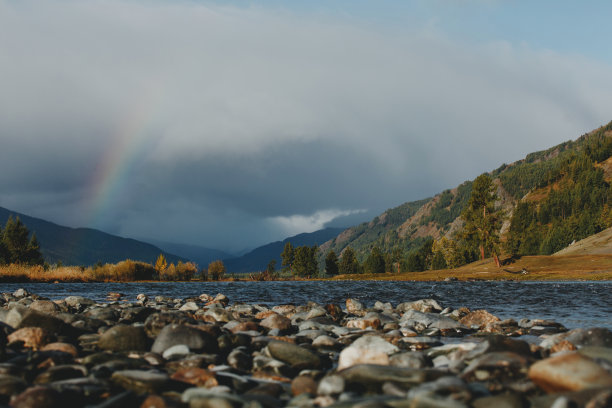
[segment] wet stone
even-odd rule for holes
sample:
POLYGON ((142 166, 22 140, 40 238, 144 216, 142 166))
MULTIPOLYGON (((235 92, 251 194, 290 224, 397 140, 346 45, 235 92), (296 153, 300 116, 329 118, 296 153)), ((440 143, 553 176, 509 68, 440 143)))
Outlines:
POLYGON ((554 356, 544 360, 538 361, 529 368, 529 378, 540 387, 548 392, 577 391, 587 388, 600 387, 612 387, 612 375, 591 359, 578 353, 573 352, 554 356))
POLYGON ((391 344, 380 337, 376 336, 362 336, 341 352, 339 358, 338 371, 358 364, 368 364, 389 365, 389 355, 398 352, 399 348, 391 344))
POLYGON ((305 393, 312 394, 312 395, 316 394, 317 390, 317 384, 312 378, 308 376, 301 375, 294 378, 291 383, 291 393, 295 396, 305 393))
POLYGON ((321 366, 321 360, 316 354, 299 346, 281 341, 271 341, 267 347, 269 352, 272 357, 288 364, 293 367, 298 369, 311 368, 317 368, 321 366))
POLYGON ((98 341, 98 347, 103 350, 116 351, 142 351, 148 349, 148 340, 143 328, 139 327, 122 325, 116 325, 105 332, 101 335, 98 341))
POLYGON ((112 373, 111 379, 116 385, 128 390, 134 391, 139 394, 146 393, 156 393, 173 390, 184 390, 190 386, 183 382, 170 379, 167 374, 158 372, 135 370, 123 370, 112 373))
POLYGON ((161 354, 170 347, 177 345, 184 345, 196 352, 213 352, 217 350, 217 341, 213 336, 206 332, 190 326, 177 324, 171 324, 163 328, 155 340, 150 351, 161 354))

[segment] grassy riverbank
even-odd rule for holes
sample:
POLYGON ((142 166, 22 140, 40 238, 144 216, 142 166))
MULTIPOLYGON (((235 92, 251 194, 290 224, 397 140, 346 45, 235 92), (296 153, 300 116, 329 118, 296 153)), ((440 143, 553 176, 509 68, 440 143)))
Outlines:
MULTIPOLYGON (((582 280, 594 281, 601 280, 612 280, 612 255, 569 255, 565 256, 526 256, 508 263, 501 268, 497 268, 492 259, 476 262, 454 269, 399 273, 342 275, 331 278, 314 280, 387 280, 410 281, 442 281, 446 279, 469 280, 511 280, 532 281, 565 280, 571 281, 582 280)), ((0 282, 118 282, 141 281, 187 281, 182 269, 172 275, 166 274, 160 278, 150 264, 126 260, 119 263, 93 267, 65 266, 46 269, 40 266, 30 266, 18 265, 0 266, 0 282)), ((282 277, 274 279, 260 279, 257 274, 226 276, 226 281, 289 280, 308 280, 301 278, 282 277)), ((183 264, 193 268, 191 264, 183 264)))
POLYGON ((418 272, 407 272, 396 274, 359 275, 341 275, 331 279, 335 280, 369 280, 373 279, 382 280, 389 280, 440 281, 450 278, 455 278, 459 280, 510 280, 533 281, 560 280, 612 280, 612 255, 569 255, 567 256, 526 256, 508 263, 500 268, 496 267, 492 259, 487 259, 483 261, 478 261, 455 269, 437 270, 418 272))

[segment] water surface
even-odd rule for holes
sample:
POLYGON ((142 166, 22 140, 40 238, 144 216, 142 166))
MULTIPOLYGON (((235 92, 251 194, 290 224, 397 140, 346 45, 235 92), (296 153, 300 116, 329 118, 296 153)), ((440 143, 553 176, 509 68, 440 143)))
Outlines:
POLYGON ((257 303, 271 305, 290 303, 301 304, 311 301, 323 304, 336 303, 343 305, 347 298, 357 298, 367 306, 372 306, 375 301, 390 302, 395 306, 400 303, 426 298, 434 298, 444 307, 448 306, 454 308, 465 306, 471 309, 485 309, 501 318, 539 318, 555 320, 569 328, 584 327, 606 327, 612 329, 612 282, 501 282, 497 281, 475 282, 418 282, 396 281, 359 281, 297 282, 284 281, 280 282, 233 282, 95 283, 60 283, 0 284, 0 292, 11 292, 21 287, 39 295, 53 299, 59 299, 71 295, 80 295, 104 302, 107 292, 119 292, 126 295, 127 300, 135 300, 137 294, 144 293, 150 296, 160 295, 176 298, 194 297, 204 293, 214 295, 222 293, 228 296, 231 302, 257 303))

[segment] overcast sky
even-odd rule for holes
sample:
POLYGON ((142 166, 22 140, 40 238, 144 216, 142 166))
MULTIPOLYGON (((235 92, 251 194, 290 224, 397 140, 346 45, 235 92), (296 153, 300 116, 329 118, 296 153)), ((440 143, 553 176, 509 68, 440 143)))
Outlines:
POLYGON ((328 225, 350 224, 405 202, 427 197, 531 153, 576 137, 612 120, 612 55, 609 48, 612 28, 607 19, 612 13, 609 2, 469 0, 223 1, 55 0, 0 1, 0 206, 70 226, 88 226, 124 236, 155 239, 236 251, 328 225))

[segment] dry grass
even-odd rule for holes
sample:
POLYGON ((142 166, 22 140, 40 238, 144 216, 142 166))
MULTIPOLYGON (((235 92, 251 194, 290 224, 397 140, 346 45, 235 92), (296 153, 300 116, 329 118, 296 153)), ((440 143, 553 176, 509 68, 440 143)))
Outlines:
POLYGON ((455 269, 439 270, 419 272, 406 272, 398 274, 356 275, 341 275, 330 279, 335 280, 347 279, 352 280, 400 280, 423 281, 439 281, 449 278, 456 278, 460 280, 520 280, 529 281, 552 280, 612 280, 612 255, 572 255, 568 256, 525 256, 498 269, 491 258, 483 261, 478 261, 455 269), (521 273, 522 269, 527 271, 526 275, 521 273))
POLYGON ((7 266, 0 266, 0 282, 119 282, 124 282, 150 280, 170 280, 174 281, 185 280, 191 280, 197 272, 197 266, 192 263, 181 263, 169 267, 163 272, 159 274, 151 264, 130 260, 126 260, 118 263, 84 268, 76 266, 56 267, 46 269, 41 266, 29 266, 12 264, 7 266))
POLYGON ((29 266, 10 264, 12 265, 0 266, 0 281, 7 282, 53 282, 57 281, 74 282, 89 282, 96 281, 91 274, 87 274, 83 268, 74 266, 53 268, 46 270, 41 266, 29 266))

